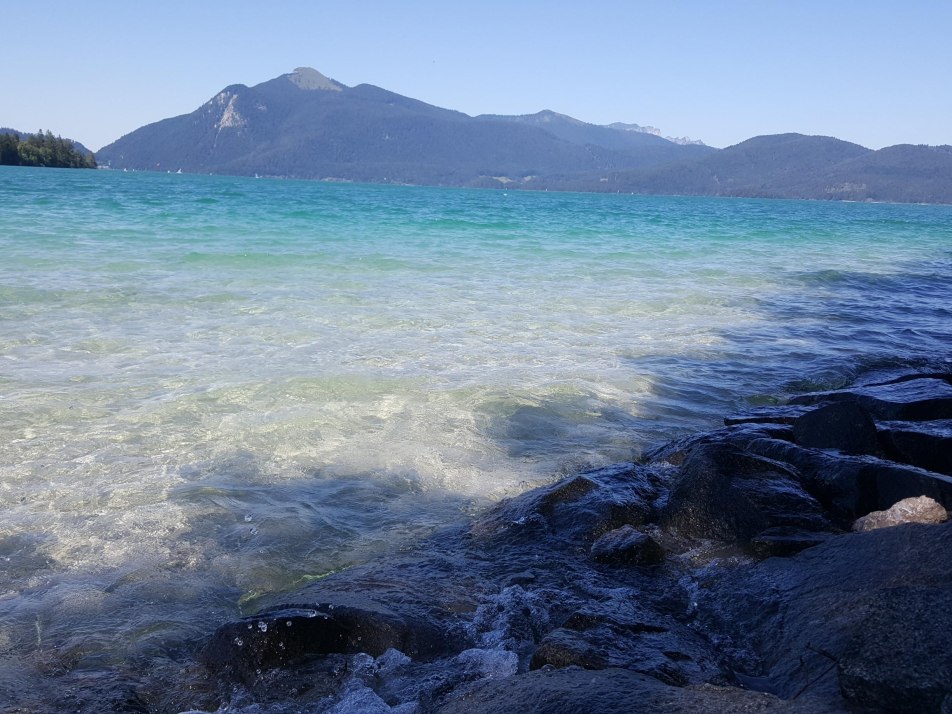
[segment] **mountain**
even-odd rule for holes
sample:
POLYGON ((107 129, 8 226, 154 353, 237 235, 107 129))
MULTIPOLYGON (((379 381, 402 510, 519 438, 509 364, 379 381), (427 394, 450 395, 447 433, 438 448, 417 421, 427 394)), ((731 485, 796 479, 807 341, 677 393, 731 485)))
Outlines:
POLYGON ((826 169, 841 162, 870 152, 868 148, 829 137, 815 137, 798 134, 785 134, 755 137, 696 161, 677 163, 651 171, 636 173, 621 173, 613 178, 623 190, 635 190, 653 193, 678 193, 733 196, 769 196, 782 194, 788 183, 826 169))
POLYGON ((702 144, 682 144, 659 136, 652 131, 631 129, 632 125, 598 125, 590 124, 550 110, 545 110, 535 114, 511 116, 499 115, 480 115, 477 119, 511 123, 537 127, 558 138, 570 143, 585 146, 597 146, 612 150, 626 157, 626 162, 632 167, 647 167, 690 158, 698 158, 717 151, 702 144))
POLYGON ((841 163, 830 169, 824 177, 826 197, 853 200, 871 200, 928 203, 952 203, 952 146, 894 145, 841 163))
MULTIPOLYGON (((456 185, 477 185, 521 182, 537 175, 558 178, 592 175, 602 171, 639 168, 688 157, 699 147, 684 147, 647 135, 637 141, 620 141, 610 146, 565 138, 528 121, 503 117, 475 117, 430 105, 368 84, 347 87, 310 68, 301 68, 253 87, 231 85, 193 112, 142 127, 99 151, 99 163, 117 168, 145 169, 387 182, 456 185)), ((600 128, 586 125, 597 136, 600 128)), ((602 130, 623 137, 621 132, 602 130)))
POLYGON ((549 110, 522 116, 490 115, 471 116, 435 106, 367 84, 348 87, 310 68, 302 68, 252 87, 239 84, 228 86, 194 112, 143 126, 99 151, 99 164, 119 168, 438 185, 699 195, 952 203, 952 148, 900 145, 876 151, 831 137, 790 134, 759 136, 720 150, 693 141, 664 139, 656 129, 633 124, 595 125, 549 110))
POLYGON ((902 202, 952 203, 952 147, 898 145, 874 151, 856 144, 829 137, 783 134, 755 137, 697 160, 680 162, 640 171, 623 171, 614 173, 596 189, 640 193, 754 197, 891 201, 902 202))
MULTIPOLYGON (((636 124, 615 122, 606 126, 613 129, 630 132, 645 133, 661 136, 661 131, 655 127, 649 126, 644 126, 636 124)), ((686 145, 698 145, 705 146, 704 142, 700 140, 695 140, 688 137, 664 137, 669 141, 679 144, 686 145)))

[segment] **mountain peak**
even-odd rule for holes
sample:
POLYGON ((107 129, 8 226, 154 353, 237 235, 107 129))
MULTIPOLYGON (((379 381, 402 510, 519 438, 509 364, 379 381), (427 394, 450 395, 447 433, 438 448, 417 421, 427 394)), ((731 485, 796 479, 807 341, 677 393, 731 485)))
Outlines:
POLYGON ((295 69, 292 73, 286 75, 290 81, 303 90, 315 90, 338 91, 342 91, 342 85, 330 79, 315 69, 308 67, 300 67, 295 69))

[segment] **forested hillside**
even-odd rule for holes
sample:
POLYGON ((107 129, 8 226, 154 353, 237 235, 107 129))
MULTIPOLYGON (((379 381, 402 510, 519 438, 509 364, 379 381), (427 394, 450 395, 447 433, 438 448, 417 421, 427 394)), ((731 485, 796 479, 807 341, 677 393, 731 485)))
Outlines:
POLYGON ((0 165, 52 167, 63 168, 96 168, 96 162, 93 154, 77 146, 75 142, 58 136, 54 137, 50 131, 40 131, 35 134, 26 134, 10 129, 0 129, 0 165))

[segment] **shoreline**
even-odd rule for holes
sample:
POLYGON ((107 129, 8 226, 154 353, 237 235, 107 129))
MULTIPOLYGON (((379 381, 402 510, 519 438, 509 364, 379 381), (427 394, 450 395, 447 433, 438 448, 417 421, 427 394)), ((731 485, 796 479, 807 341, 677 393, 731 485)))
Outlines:
POLYGON ((908 373, 883 382, 794 397, 784 406, 762 408, 725 421, 725 428, 674 442, 648 454, 642 462, 587 471, 501 502, 471 521, 441 530, 410 551, 340 572, 267 604, 258 614, 225 624, 203 645, 195 675, 203 710, 263 705, 317 706, 320 711, 464 712, 628 712, 634 697, 652 711, 734 712, 943 711, 952 703, 952 656, 934 657, 952 649, 952 523, 938 524, 952 507, 952 373, 908 373), (930 515, 905 514, 889 526, 853 533, 856 520, 921 495, 935 500, 930 515))

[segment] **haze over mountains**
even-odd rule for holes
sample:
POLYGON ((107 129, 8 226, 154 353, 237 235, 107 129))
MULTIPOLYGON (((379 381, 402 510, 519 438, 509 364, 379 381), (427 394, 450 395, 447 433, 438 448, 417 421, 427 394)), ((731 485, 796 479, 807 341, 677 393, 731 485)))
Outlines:
POLYGON ((114 168, 437 185, 705 195, 952 203, 952 147, 898 145, 877 151, 833 138, 789 134, 757 137, 721 150, 695 143, 661 138, 653 129, 628 124, 592 125, 549 110, 522 116, 484 115, 473 117, 364 84, 349 88, 309 68, 302 68, 252 87, 232 84, 190 114, 169 118, 138 129, 97 152, 99 164, 114 168))

